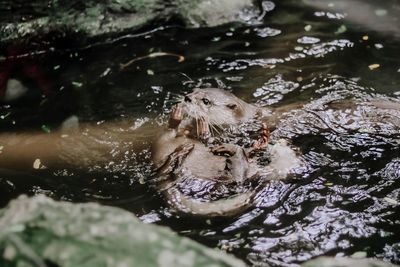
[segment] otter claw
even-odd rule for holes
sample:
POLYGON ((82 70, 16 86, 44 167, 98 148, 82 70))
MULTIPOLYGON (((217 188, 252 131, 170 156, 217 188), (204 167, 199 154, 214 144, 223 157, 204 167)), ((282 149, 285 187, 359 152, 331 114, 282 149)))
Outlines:
POLYGON ((204 140, 208 139, 211 135, 209 125, 204 118, 200 118, 198 122, 198 132, 199 138, 204 140))
POLYGON ((268 128, 266 123, 262 123, 261 137, 256 141, 253 143, 252 148, 253 150, 265 148, 268 144, 268 142, 270 138, 270 132, 268 128))
POLYGON ((227 145, 222 145, 214 147, 211 150, 212 153, 219 155, 228 154, 229 156, 233 156, 236 152, 237 149, 238 148, 227 145))
POLYGON ((195 145, 192 143, 186 143, 182 145, 175 149, 174 153, 178 154, 176 155, 180 157, 186 156, 189 153, 191 152, 195 145))

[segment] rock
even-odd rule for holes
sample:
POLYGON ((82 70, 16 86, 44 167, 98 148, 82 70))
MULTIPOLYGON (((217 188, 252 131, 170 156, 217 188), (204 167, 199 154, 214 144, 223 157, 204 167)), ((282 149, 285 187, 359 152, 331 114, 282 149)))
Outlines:
MULTIPOLYGON (((0 42, 7 42, 21 38, 27 38, 33 36, 41 36, 52 33, 63 35, 73 34, 82 35, 89 38, 110 34, 137 30, 155 21, 165 21, 175 18, 180 18, 188 27, 209 26, 215 26, 234 21, 240 20, 240 15, 243 10, 251 8, 255 11, 254 15, 258 14, 251 0, 185 0, 175 1, 153 0, 106 0, 101 2, 92 0, 88 1, 79 0, 67 1, 49 0, 51 1, 37 1, 29 2, 13 1, 7 3, 10 7, 9 11, 0 9, 0 42), (15 14, 10 10, 17 10, 15 14), (20 9, 21 15, 17 14, 20 9), (13 13, 12 17, 9 13, 13 13)), ((4 0, 0 0, 0 5, 6 4, 4 0)))
POLYGON ((198 3, 192 7, 185 5, 178 7, 180 15, 184 20, 188 26, 194 27, 207 26, 217 26, 226 23, 236 21, 242 21, 247 19, 243 16, 241 16, 241 12, 247 8, 252 8, 252 0, 210 0, 202 1, 197 1, 198 3))
POLYGON ((6 89, 3 101, 8 102, 19 99, 21 97, 26 94, 26 93, 28 90, 22 83, 22 82, 16 79, 9 79, 7 83, 6 89))
POLYGON ((207 248, 185 237, 181 237, 164 227, 142 223, 130 213, 117 208, 102 206, 94 203, 76 204, 65 202, 57 202, 43 196, 29 198, 22 196, 10 203, 8 207, 0 211, 0 266, 29 266, 42 267, 49 266, 72 267, 88 267, 107 266, 111 267, 150 266, 246 266, 243 262, 214 249, 207 248))
POLYGON ((80 129, 79 128, 79 118, 75 115, 71 115, 71 116, 67 118, 62 122, 61 127, 61 131, 63 132, 67 132, 80 129))
POLYGON ((301 267, 395 267, 398 265, 394 265, 386 262, 370 259, 359 259, 343 258, 323 257, 319 257, 315 259, 314 259, 302 264, 301 267))

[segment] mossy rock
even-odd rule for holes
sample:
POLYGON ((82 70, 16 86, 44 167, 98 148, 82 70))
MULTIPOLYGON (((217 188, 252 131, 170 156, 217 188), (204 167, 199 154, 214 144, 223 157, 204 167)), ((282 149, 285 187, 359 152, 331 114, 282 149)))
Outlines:
POLYGON ((97 1, 91 0, 87 1, 79 0, 63 1, 59 0, 43 1, 28 1, 16 0, 9 3, 9 9, 0 9, 0 42, 10 42, 21 39, 51 35, 75 34, 89 38, 112 34, 116 34, 128 31, 135 31, 147 26, 155 21, 160 22, 178 18, 188 27, 213 26, 240 20, 240 15, 243 10, 251 8, 257 10, 252 0, 179 0, 175 1, 155 0, 113 0, 97 1))
POLYGON ((245 266, 244 263, 220 251, 208 248, 189 239, 178 235, 164 227, 142 223, 135 216, 128 212, 117 208, 102 206, 94 203, 82 204, 76 204, 65 202, 57 202, 43 196, 38 196, 33 198, 21 197, 11 202, 8 207, 0 211, 0 267, 25 267, 29 266, 42 267, 50 266, 71 267, 97 267, 164 266, 245 266))

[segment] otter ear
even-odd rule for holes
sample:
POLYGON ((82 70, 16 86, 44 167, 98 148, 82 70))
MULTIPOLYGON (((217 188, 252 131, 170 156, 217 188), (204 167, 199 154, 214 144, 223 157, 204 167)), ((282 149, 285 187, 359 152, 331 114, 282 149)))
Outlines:
POLYGON ((237 108, 237 105, 233 103, 229 104, 227 104, 227 107, 233 110, 237 108))

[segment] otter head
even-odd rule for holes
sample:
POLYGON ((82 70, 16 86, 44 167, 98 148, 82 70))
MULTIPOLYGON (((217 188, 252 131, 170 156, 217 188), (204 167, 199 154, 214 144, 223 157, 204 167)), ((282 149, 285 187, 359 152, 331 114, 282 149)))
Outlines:
POLYGON ((205 120, 214 125, 228 125, 237 124, 253 117, 257 108, 243 101, 235 96, 231 93, 222 89, 210 88, 207 89, 195 89, 192 93, 188 94, 184 97, 183 104, 185 110, 188 115, 194 118, 198 118, 203 117, 205 120))

